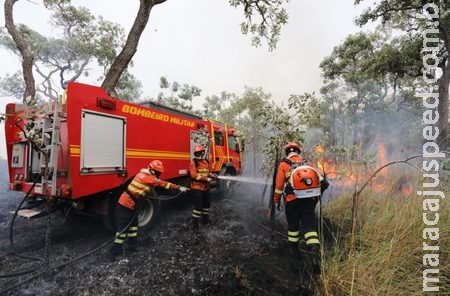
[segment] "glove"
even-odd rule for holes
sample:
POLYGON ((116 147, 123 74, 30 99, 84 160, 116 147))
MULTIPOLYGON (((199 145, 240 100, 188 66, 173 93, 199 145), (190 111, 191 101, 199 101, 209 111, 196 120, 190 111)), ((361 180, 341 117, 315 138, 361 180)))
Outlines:
POLYGON ((185 192, 189 191, 189 188, 184 187, 180 187, 179 190, 179 191, 184 193, 185 192))
POLYGON ((211 182, 212 180, 212 178, 208 178, 210 177, 206 178, 207 183, 208 182, 211 182))

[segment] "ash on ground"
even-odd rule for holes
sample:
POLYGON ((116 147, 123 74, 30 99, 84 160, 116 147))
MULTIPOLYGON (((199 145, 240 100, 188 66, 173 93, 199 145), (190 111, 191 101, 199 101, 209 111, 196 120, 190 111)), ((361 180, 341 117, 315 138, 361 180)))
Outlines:
MULTIPOLYGON (((288 251, 287 240, 282 234, 287 233, 284 212, 277 212, 276 223, 271 223, 268 217, 267 197, 262 197, 263 187, 252 190, 241 186, 231 197, 218 198, 212 190, 211 223, 202 227, 198 235, 193 232, 191 224, 192 201, 188 196, 163 204, 161 218, 152 230, 139 232, 139 251, 124 256, 114 263, 109 260, 109 246, 82 260, 52 272, 39 271, 42 275, 12 291, 6 295, 312 295, 314 284, 310 277, 294 268, 288 251)), ((107 231, 98 218, 82 217, 71 222, 65 221, 63 215, 54 212, 51 217, 51 232, 50 265, 55 265, 72 259, 91 250, 111 238, 113 234, 107 231)), ((9 225, 12 214, 23 196, 15 193, 2 191, 0 196, 0 274, 30 269, 38 264, 9 255, 9 225)), ((18 252, 29 255, 44 257, 45 234, 47 221, 45 217, 32 220, 18 219, 14 228, 14 243, 18 252)), ((31 275, 25 275, 11 279, 0 279, 0 290, 25 279, 31 275)))

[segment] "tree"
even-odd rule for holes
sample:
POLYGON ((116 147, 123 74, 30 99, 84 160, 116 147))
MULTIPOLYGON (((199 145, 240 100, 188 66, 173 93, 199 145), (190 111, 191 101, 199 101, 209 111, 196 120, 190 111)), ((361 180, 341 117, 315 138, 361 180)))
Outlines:
POLYGON ((172 108, 177 109, 181 111, 192 111, 193 108, 192 103, 194 97, 199 97, 201 94, 201 89, 195 86, 187 84, 180 85, 179 83, 175 81, 171 83, 168 81, 166 77, 162 76, 160 78, 160 87, 162 91, 158 94, 157 102, 165 105, 172 108))
MULTIPOLYGON (((229 4, 233 7, 244 7, 244 11, 246 22, 241 24, 241 30, 243 34, 252 34, 252 44, 258 47, 261 43, 261 39, 266 40, 269 45, 269 49, 274 49, 279 39, 281 26, 287 24, 288 14, 282 5, 289 0, 229 0, 229 4), (255 17, 259 20, 255 24, 255 17)), ((140 0, 140 6, 134 23, 128 35, 125 45, 120 53, 114 61, 103 82, 102 86, 108 93, 113 91, 122 73, 130 62, 136 52, 140 38, 148 22, 152 8, 157 5, 164 3, 167 0, 140 0)))
MULTIPOLYGON (((337 109, 327 111, 333 114, 331 120, 336 126, 326 127, 331 132, 329 141, 338 145, 338 139, 333 137, 341 135, 340 144, 346 146, 356 145, 360 147, 371 144, 376 133, 385 122, 380 123, 375 115, 379 117, 392 111, 402 112, 418 110, 417 100, 414 96, 416 89, 424 86, 416 78, 421 72, 422 65, 420 57, 420 50, 422 43, 409 36, 399 36, 392 34, 390 29, 386 27, 378 29, 376 33, 360 33, 348 36, 343 43, 335 47, 331 55, 325 58, 321 64, 326 85, 322 90, 325 100, 331 104, 332 108, 336 108, 336 97, 343 104, 337 109)), ((389 119, 390 123, 394 119, 389 119)))
POLYGON ((204 103, 202 105, 203 109, 201 112, 202 116, 206 118, 211 118, 221 120, 225 122, 232 123, 236 120, 236 112, 235 108, 232 108, 234 103, 237 99, 235 94, 222 91, 220 96, 215 95, 209 96, 204 99, 204 103))
MULTIPOLYGON (((37 87, 37 92, 42 94, 46 97, 55 98, 60 89, 65 89, 69 81, 76 81, 81 75, 89 76, 88 66, 92 66, 95 62, 102 70, 104 76, 116 56, 116 52, 122 47, 124 38, 123 28, 100 17, 96 18, 85 8, 72 6, 68 1, 47 0, 43 3, 52 11, 52 22, 56 30, 61 31, 61 38, 46 37, 24 25, 14 26, 18 34, 25 41, 27 49, 33 57, 33 66, 40 79, 40 83, 37 87)), ((125 71, 116 89, 123 99, 136 99, 139 94, 141 85, 129 72, 125 71)), ((2 82, 1 86, 3 94, 16 95, 21 88, 17 85, 19 81, 10 78, 20 76, 20 71, 12 76, 8 76, 2 82)), ((20 56, 21 54, 14 39, 2 31, 0 37, 0 45, 20 56)))
MULTIPOLYGON (((438 41, 431 39, 420 48, 416 48, 416 54, 420 56, 423 46, 427 46, 434 54, 439 57, 439 62, 438 66, 441 70, 442 74, 437 81, 440 103, 437 109, 440 115, 437 125, 439 129, 440 133, 436 141, 445 150, 448 144, 449 106, 450 64, 448 61, 450 50, 450 4, 448 1, 400 0, 386 0, 382 1, 377 1, 369 8, 365 10, 357 20, 357 24, 362 26, 371 21, 381 20, 383 24, 388 24, 411 35, 423 41, 424 34, 427 38, 440 37, 438 41), (425 14, 431 16, 427 18, 421 17, 425 14)), ((434 78, 438 78, 437 73, 426 73, 429 79, 434 78)), ((355 0, 356 6, 365 0, 355 0)))
MULTIPOLYGON (((267 40, 270 49, 274 49, 279 39, 281 27, 287 23, 288 16, 286 10, 282 7, 289 0, 230 0, 229 3, 232 7, 243 7, 246 20, 241 26, 242 33, 252 35, 252 45, 259 46, 262 40, 267 40)), ((140 0, 140 4, 137 15, 119 54, 115 56, 106 73, 102 86, 108 94, 112 94, 119 82, 120 78, 126 70, 137 50, 140 38, 149 20, 151 10, 155 6, 166 2, 166 0, 140 0)), ((19 0, 5 0, 5 16, 6 26, 22 58, 22 71, 25 82, 25 90, 24 97, 30 96, 34 96, 36 92, 33 71, 33 65, 35 57, 27 44, 24 34, 18 30, 14 23, 13 14, 13 10, 14 4, 19 0)), ((53 9, 59 9, 62 7, 69 7, 69 13, 74 9, 69 0, 44 0, 46 6, 53 9)), ((68 16, 63 13, 61 20, 74 20, 68 16)), ((75 13, 75 21, 79 15, 75 13)), ((67 11, 63 8, 62 12, 67 11)), ((77 25, 76 21, 73 25, 77 25)))

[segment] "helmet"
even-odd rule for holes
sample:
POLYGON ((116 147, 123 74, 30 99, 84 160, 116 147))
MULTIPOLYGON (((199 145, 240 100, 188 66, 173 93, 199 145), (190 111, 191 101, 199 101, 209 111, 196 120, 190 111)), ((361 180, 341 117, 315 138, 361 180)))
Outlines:
POLYGON ((287 155, 288 154, 296 150, 299 152, 297 153, 301 153, 302 149, 301 145, 300 145, 295 142, 290 142, 286 145, 285 145, 284 149, 287 155))
POLYGON ((199 157, 205 154, 205 147, 201 145, 199 145, 194 147, 194 156, 199 157))
POLYGON ((195 146, 194 151, 194 153, 199 152, 203 152, 201 151, 205 152, 205 147, 201 145, 197 145, 199 146, 195 146))
POLYGON ((163 163, 159 160, 153 160, 149 165, 149 169, 151 169, 159 173, 163 173, 164 172, 164 168, 163 163))

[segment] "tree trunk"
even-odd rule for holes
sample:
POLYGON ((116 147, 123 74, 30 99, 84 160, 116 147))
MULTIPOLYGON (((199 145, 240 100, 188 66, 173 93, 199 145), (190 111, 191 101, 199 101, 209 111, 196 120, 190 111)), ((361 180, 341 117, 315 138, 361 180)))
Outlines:
POLYGON ((102 86, 107 93, 111 94, 114 90, 122 74, 125 70, 136 52, 139 41, 142 34, 148 22, 151 10, 153 6, 165 2, 160 0, 158 1, 140 0, 139 10, 136 17, 133 25, 129 33, 125 44, 121 52, 116 58, 108 71, 104 80, 102 86))
POLYGON ((34 97, 36 92, 34 76, 33 75, 33 63, 34 59, 33 55, 29 49, 27 45, 26 41, 22 34, 18 31, 14 23, 13 12, 13 5, 19 0, 5 0, 4 8, 5 16, 5 26, 12 37, 22 57, 22 67, 23 75, 25 82, 25 92, 23 96, 25 99, 29 96, 34 97))

